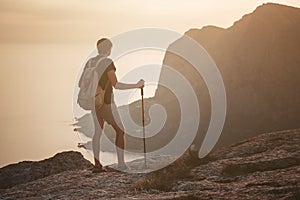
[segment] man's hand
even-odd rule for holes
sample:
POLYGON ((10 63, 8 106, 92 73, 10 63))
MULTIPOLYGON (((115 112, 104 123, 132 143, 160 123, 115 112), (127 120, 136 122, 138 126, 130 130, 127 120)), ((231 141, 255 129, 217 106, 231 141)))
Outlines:
POLYGON ((138 80, 137 87, 138 88, 143 88, 144 86, 145 81, 142 79, 139 81, 138 80))

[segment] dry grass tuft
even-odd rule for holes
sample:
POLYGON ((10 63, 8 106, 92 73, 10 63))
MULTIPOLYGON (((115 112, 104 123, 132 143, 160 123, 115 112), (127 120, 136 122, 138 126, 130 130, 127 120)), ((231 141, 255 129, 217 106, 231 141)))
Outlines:
POLYGON ((140 179, 133 183, 133 189, 138 190, 152 190, 169 191, 173 188, 173 184, 176 180, 183 179, 191 177, 191 170, 192 166, 186 163, 190 163, 191 158, 187 156, 183 156, 183 157, 177 160, 177 161, 170 165, 160 170, 148 174, 144 177, 140 179))

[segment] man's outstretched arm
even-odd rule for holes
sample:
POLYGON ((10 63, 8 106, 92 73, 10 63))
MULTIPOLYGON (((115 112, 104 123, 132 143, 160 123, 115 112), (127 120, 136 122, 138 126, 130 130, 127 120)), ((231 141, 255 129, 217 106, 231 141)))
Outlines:
POLYGON ((130 89, 139 88, 143 88, 144 86, 144 80, 141 80, 139 81, 135 84, 130 84, 119 82, 118 81, 114 70, 111 70, 106 73, 108 73, 108 77, 111 83, 115 89, 123 90, 130 89))

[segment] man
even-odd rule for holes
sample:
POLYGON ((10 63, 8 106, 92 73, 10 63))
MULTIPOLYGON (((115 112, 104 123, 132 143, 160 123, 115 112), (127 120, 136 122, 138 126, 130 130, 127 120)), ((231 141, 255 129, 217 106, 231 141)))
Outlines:
POLYGON ((93 151, 95 163, 94 167, 93 172, 101 172, 105 170, 99 160, 100 154, 100 140, 105 121, 112 126, 116 133, 116 138, 115 142, 118 160, 118 169, 123 170, 129 169, 125 163, 124 158, 124 148, 125 144, 124 139, 124 128, 122 123, 118 112, 117 107, 114 102, 113 95, 113 88, 123 90, 127 89, 142 88, 144 87, 144 80, 140 80, 135 84, 128 84, 119 82, 117 78, 115 73, 116 69, 114 64, 112 60, 107 57, 111 54, 112 44, 110 40, 106 38, 103 38, 97 41, 98 56, 90 59, 87 63, 91 62, 95 64, 100 77, 98 84, 98 86, 105 90, 104 105, 99 109, 92 110, 92 114, 95 126, 95 131, 92 140, 93 151))

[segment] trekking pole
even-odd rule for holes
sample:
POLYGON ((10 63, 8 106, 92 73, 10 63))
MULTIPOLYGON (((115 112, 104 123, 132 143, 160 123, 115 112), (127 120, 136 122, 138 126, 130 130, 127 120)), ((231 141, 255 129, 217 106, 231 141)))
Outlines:
POLYGON ((143 88, 141 88, 142 105, 142 118, 143 134, 143 139, 144 155, 144 164, 146 168, 146 148, 145 133, 145 125, 144 121, 145 123, 144 118, 144 99, 143 94, 144 96, 143 88))

